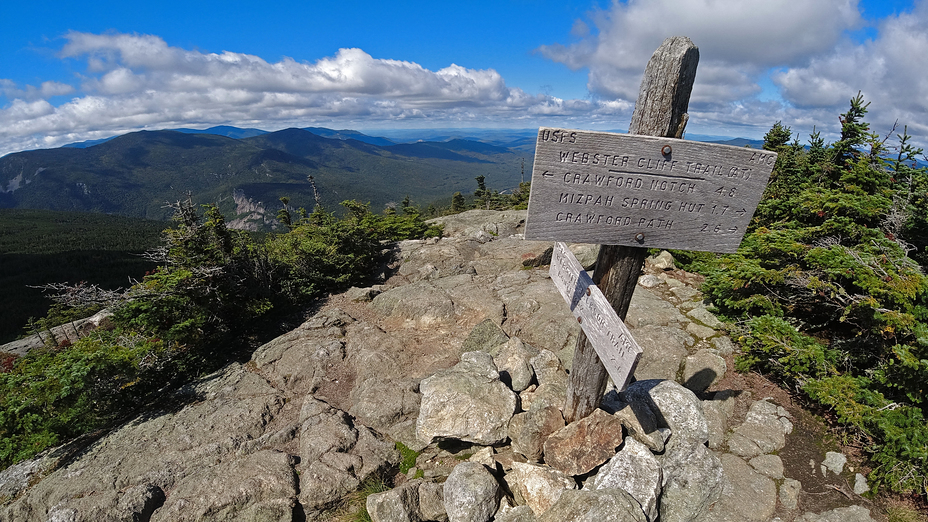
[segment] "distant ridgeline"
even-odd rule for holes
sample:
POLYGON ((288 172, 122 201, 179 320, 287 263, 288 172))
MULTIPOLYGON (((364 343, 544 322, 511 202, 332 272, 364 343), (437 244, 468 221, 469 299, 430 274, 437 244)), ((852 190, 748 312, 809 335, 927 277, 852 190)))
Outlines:
MULTIPOLYGON (((235 227, 255 230, 275 227, 280 197, 288 197, 295 208, 313 209, 317 198, 325 208, 340 212, 339 202, 350 199, 369 203, 375 212, 408 196, 415 205, 424 206, 442 200, 449 202, 453 192, 472 192, 476 175, 486 176, 488 185, 502 191, 519 187, 522 159, 531 165, 531 152, 464 139, 436 142, 397 143, 351 131, 288 129, 275 132, 224 127, 205 130, 151 131, 134 132, 98 143, 87 142, 62 148, 19 152, 0 158, 0 208, 26 208, 99 212, 159 220, 169 219, 171 212, 164 203, 179 201, 190 192, 197 203, 216 203, 235 227)), ((512 144, 523 145, 518 138, 512 144)))

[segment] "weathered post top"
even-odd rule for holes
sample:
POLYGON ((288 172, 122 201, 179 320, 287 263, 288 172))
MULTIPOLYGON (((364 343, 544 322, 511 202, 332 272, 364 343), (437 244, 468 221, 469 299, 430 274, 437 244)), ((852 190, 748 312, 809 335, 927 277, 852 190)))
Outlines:
POLYGON ((675 36, 666 39, 650 58, 639 90, 639 94, 629 128, 628 134, 681 138, 688 118, 688 104, 695 78, 699 57, 699 50, 687 36, 675 36))

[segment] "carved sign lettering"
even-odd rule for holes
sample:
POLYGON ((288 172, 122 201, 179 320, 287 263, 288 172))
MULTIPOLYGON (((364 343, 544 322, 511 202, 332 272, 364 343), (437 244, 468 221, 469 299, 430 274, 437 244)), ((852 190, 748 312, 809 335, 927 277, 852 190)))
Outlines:
POLYGON ((659 248, 728 252, 736 251, 765 188, 776 159, 775 152, 667 138, 550 128, 541 128, 537 138, 525 238, 533 240, 549 240, 659 248))
POLYGON ((580 321, 580 325, 616 386, 621 390, 625 389, 638 363, 642 350, 601 291, 592 281, 572 252, 562 242, 556 242, 553 250, 550 273, 553 282, 567 302, 574 315, 580 321))

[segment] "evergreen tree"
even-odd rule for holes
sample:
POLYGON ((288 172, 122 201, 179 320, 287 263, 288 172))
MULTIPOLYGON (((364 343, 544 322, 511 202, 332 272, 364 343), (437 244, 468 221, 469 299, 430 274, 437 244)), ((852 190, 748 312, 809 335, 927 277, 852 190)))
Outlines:
POLYGON ((458 213, 463 212, 466 208, 466 204, 465 200, 463 196, 460 192, 455 192, 452 197, 451 206, 451 213, 458 213))

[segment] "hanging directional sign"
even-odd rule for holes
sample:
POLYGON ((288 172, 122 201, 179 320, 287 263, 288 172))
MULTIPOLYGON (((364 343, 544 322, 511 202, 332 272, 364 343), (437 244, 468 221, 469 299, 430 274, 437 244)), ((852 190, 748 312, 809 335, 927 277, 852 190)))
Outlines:
POLYGON ((538 133, 525 234, 525 239, 561 241, 718 252, 736 252, 765 188, 776 159, 775 152, 667 138, 541 127, 538 133))
POLYGON ((573 254, 564 243, 556 242, 553 250, 550 271, 552 281, 565 299, 613 381, 619 390, 624 390, 636 367, 642 351, 623 322, 573 254))

